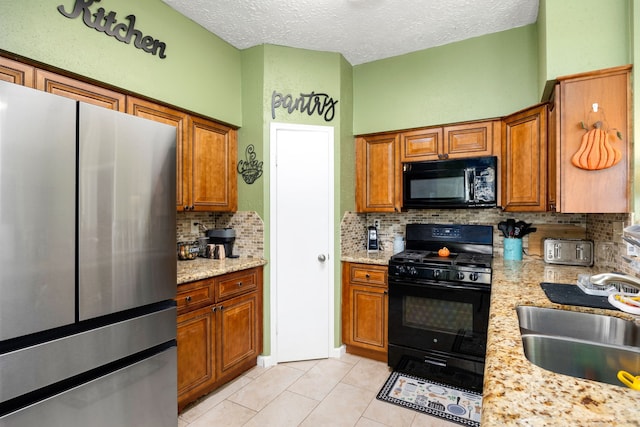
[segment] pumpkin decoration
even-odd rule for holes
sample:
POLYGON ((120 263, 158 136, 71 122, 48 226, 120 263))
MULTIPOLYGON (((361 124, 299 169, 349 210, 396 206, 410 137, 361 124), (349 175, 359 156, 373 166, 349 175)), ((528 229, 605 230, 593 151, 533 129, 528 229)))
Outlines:
POLYGON ((448 257, 450 254, 450 250, 446 247, 444 247, 438 250, 438 256, 443 257, 448 257))
MULTIPOLYGON (((609 168, 618 163, 622 157, 622 152, 610 144, 615 141, 615 136, 602 128, 602 122, 598 121, 594 123, 592 130, 588 128, 582 121, 580 126, 587 131, 582 137, 581 144, 578 150, 571 159, 572 164, 579 168, 587 170, 597 170, 609 168)), ((622 141, 622 136, 618 130, 615 135, 622 141)))

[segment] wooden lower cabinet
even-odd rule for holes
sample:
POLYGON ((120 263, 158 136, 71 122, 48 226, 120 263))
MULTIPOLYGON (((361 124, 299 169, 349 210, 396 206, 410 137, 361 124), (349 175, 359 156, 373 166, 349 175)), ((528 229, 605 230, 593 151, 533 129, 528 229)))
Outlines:
POLYGON ((182 285, 178 289, 176 299, 178 307, 177 330, 178 360, 178 412, 182 411, 185 406, 229 381, 256 365, 258 356, 262 351, 262 267, 254 268, 182 285), (216 295, 213 304, 208 295, 216 295))
POLYGON ((215 314, 210 306, 178 316, 177 336, 178 348, 178 384, 179 408, 182 409, 191 396, 195 396, 215 383, 216 379, 214 366, 211 362, 215 357, 216 351, 215 326, 215 314))
POLYGON ((342 336, 347 352, 381 361, 387 362, 388 326, 388 307, 387 266, 381 266, 344 262, 342 269, 342 336))

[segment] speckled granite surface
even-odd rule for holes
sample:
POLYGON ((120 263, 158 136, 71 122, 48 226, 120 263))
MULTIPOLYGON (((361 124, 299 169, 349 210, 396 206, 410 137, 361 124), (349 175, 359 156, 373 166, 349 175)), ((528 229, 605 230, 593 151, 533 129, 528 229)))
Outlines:
POLYGON ((515 306, 520 305, 531 305, 607 314, 630 319, 634 317, 617 310, 607 310, 561 305, 550 302, 539 285, 543 281, 562 283, 576 283, 578 274, 583 273, 593 274, 602 272, 582 267, 560 266, 551 266, 538 259, 530 258, 523 261, 505 261, 499 257, 494 259, 494 267, 484 386, 481 426, 640 426, 640 392, 630 389, 553 373, 530 363, 524 356, 515 306))
MULTIPOLYGON (((493 278, 484 385, 481 426, 640 426, 640 392, 623 387, 570 377, 545 370, 529 362, 524 355, 517 316, 515 309, 516 305, 530 305, 607 314, 630 319, 634 316, 615 310, 607 310, 561 305, 550 302, 540 287, 540 282, 576 283, 578 274, 582 273, 593 274, 604 272, 581 267, 550 265, 535 257, 527 257, 522 261, 507 261, 495 256, 493 266, 493 278)), ((386 265, 391 254, 383 253, 372 255, 364 252, 342 255, 342 261, 386 265)))
POLYGON ((202 258, 199 257, 193 260, 177 261, 177 285, 221 275, 228 273, 265 265, 267 263, 266 260, 259 258, 248 258, 244 257, 236 258, 228 258, 221 260, 202 258))
POLYGON ((358 251, 351 253, 341 255, 341 261, 367 264, 382 265, 388 265, 389 260, 393 253, 386 251, 379 251, 370 253, 365 250, 358 251))

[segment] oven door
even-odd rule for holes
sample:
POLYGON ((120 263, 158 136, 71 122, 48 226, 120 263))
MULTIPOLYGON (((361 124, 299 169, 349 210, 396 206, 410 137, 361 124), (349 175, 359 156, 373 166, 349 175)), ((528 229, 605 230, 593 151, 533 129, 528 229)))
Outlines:
POLYGON ((389 322, 388 329, 389 345, 398 348, 411 348, 426 355, 439 355, 445 360, 451 357, 484 363, 490 300, 490 287, 430 281, 407 281, 389 278, 389 322))

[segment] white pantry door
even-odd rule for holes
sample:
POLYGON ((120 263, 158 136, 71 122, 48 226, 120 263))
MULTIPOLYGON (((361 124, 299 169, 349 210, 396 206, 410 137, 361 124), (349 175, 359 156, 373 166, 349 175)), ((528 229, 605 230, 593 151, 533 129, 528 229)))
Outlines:
POLYGON ((290 361, 317 359, 328 357, 333 343, 333 222, 333 194, 334 190, 333 167, 333 127, 271 123, 271 258, 271 312, 272 352, 276 363, 290 361))

